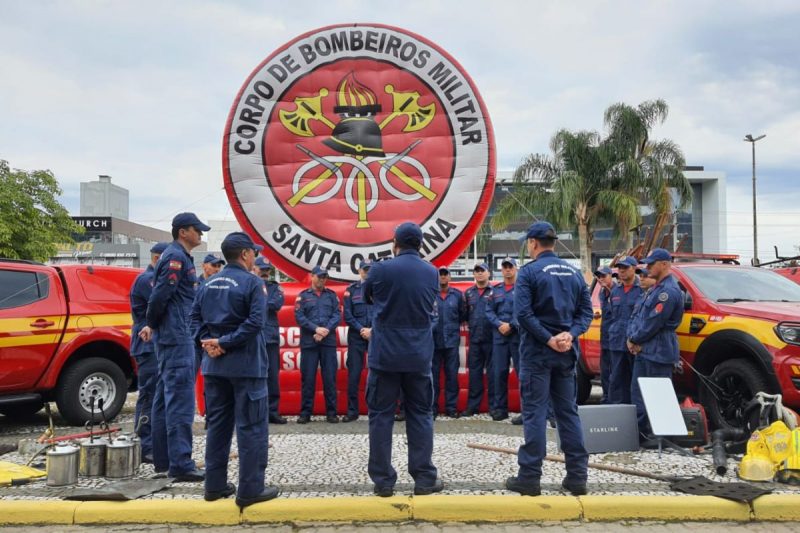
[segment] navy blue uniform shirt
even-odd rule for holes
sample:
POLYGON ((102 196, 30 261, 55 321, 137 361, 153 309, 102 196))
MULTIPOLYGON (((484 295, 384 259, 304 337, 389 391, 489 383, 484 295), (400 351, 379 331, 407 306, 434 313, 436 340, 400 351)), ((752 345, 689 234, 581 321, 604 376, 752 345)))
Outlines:
POLYGON ((266 378, 268 366, 266 349, 262 333, 265 317, 266 302, 265 297, 266 289, 262 280, 235 263, 230 263, 219 273, 208 279, 199 289, 192 310, 192 322, 199 325, 195 334, 196 343, 208 338, 218 338, 220 347, 227 353, 213 359, 204 353, 201 368, 204 375, 235 377, 266 378))
MULTIPOLYGON (((600 328, 601 348, 610 348, 610 329, 613 322, 613 316, 610 295, 611 297, 611 292, 601 286, 599 292, 599 297, 601 309, 601 321, 600 328)), ((616 286, 616 283, 613 283, 612 288, 616 286)))
POLYGON ((460 324, 466 320, 466 305, 463 294, 460 290, 449 286, 444 300, 441 296, 441 289, 436 299, 438 316, 437 320, 434 326, 434 348, 437 349, 458 347, 460 343, 460 324))
POLYGON ((633 310, 643 291, 639 284, 639 279, 635 277, 633 285, 626 292, 623 284, 616 285, 612 290, 610 297, 611 307, 612 323, 609 330, 609 342, 608 346, 611 350, 627 352, 627 328, 632 318, 633 310))
POLYGON ((311 288, 307 288, 298 294, 295 304, 295 318, 301 329, 301 335, 300 344, 301 348, 308 348, 320 345, 325 346, 336 346, 336 328, 341 320, 338 298, 332 289, 324 288, 319 294, 311 288), (318 343, 313 338, 317 327, 325 327, 331 332, 318 343))
POLYGON ((487 298, 486 315, 493 328, 493 342, 496 344, 506 344, 510 342, 518 342, 519 338, 518 336, 519 332, 517 323, 513 313, 514 309, 514 299, 515 285, 507 288, 504 281, 494 285, 490 293, 484 297, 487 298), (512 327, 512 332, 507 335, 502 334, 497 330, 503 322, 509 323, 512 327))
POLYGON ((475 285, 469 288, 465 291, 465 295, 467 318, 469 329, 469 334, 470 344, 492 342, 494 326, 487 317, 486 312, 486 306, 491 292, 491 288, 488 284, 484 289, 480 289, 475 285))
POLYGON ((362 279, 349 285, 344 293, 343 302, 343 310, 345 323, 349 326, 348 337, 352 335, 354 338, 361 339, 360 332, 362 328, 371 328, 372 324, 372 305, 368 304, 364 296, 364 283, 362 279))
POLYGON ((279 328, 278 313, 284 304, 285 300, 284 292, 280 285, 274 281, 265 281, 266 293, 266 311, 263 332, 265 344, 279 344, 279 328))
POLYGON ((567 331, 574 337, 573 352, 577 357, 578 337, 588 329, 593 316, 591 298, 585 281, 579 270, 557 256, 551 251, 542 252, 534 261, 524 266, 518 274, 514 306, 514 313, 521 330, 521 342, 520 346, 521 366, 525 368, 525 358, 540 352, 552 336, 567 331))
POLYGON ((139 338, 139 333, 143 327, 147 325, 146 316, 148 301, 153 287, 154 273, 154 269, 152 265, 148 265, 145 271, 138 275, 133 284, 129 295, 130 299, 132 319, 132 323, 130 353, 134 356, 156 351, 152 341, 146 342, 139 338))
POLYGON ((627 336, 630 341, 641 346, 641 351, 637 356, 657 363, 668 364, 673 364, 679 361, 679 351, 676 330, 682 320, 684 311, 683 304, 683 294, 674 277, 669 275, 649 290, 637 310, 628 327, 627 336))
POLYGON ((173 345, 193 343, 189 319, 194 298, 197 279, 192 256, 177 241, 173 241, 164 251, 155 267, 153 288, 149 301, 146 315, 148 326, 157 331, 159 344, 173 345))
POLYGON ((365 283, 365 296, 373 305, 373 325, 368 362, 368 368, 391 372, 409 372, 430 373, 433 350, 433 327, 436 317, 436 300, 439 289, 437 268, 421 258, 417 250, 401 250, 395 258, 373 264, 365 283))

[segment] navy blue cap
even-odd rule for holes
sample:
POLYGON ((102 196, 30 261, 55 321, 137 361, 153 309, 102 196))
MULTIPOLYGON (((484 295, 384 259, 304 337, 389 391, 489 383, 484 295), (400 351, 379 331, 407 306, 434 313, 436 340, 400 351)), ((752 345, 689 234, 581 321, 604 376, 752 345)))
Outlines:
POLYGON ((450 271, 448 267, 446 266, 441 266, 437 269, 440 274, 444 273, 445 274, 450 274, 450 271))
POLYGON ((630 256, 625 256, 618 260, 617 259, 616 265, 619 266, 635 267, 638 265, 638 261, 634 257, 630 256))
POLYGON ((212 254, 207 254, 203 260, 203 263, 209 263, 213 265, 220 264, 225 264, 224 260, 212 254))
POLYGON ((510 257, 505 257, 501 262, 501 266, 505 264, 510 264, 515 267, 517 266, 517 263, 515 259, 510 257))
POLYGON ((473 271, 475 271, 479 269, 482 269, 488 272, 490 270, 486 262, 477 264, 473 267, 473 271))
POLYGON ((652 250, 648 256, 642 260, 642 263, 647 264, 651 264, 658 261, 671 261, 672 259, 671 254, 665 249, 661 248, 657 248, 652 250))
POLYGON ((599 277, 600 276, 604 276, 612 274, 612 270, 608 267, 604 266, 599 268, 594 271, 594 275, 599 277))
POLYGON ((416 247, 422 243, 422 232, 419 226, 412 222, 404 222, 395 228, 394 239, 398 243, 416 247))
POLYGON ((644 277, 648 277, 649 275, 648 269, 647 268, 639 267, 641 268, 637 268, 635 272, 639 275, 644 277))
POLYGON ((255 244, 249 235, 243 232, 232 232, 225 237, 221 244, 221 249, 224 254, 227 250, 244 249, 252 249, 259 253, 263 248, 262 246, 255 244))
POLYGON ((260 256, 255 259, 255 266, 259 268, 261 270, 268 270, 273 268, 272 264, 262 256, 260 256))
POLYGON ((173 218, 172 223, 172 228, 182 228, 192 226, 201 231, 209 231, 211 228, 200 221, 198 217, 193 213, 189 212, 180 213, 173 218))
POLYGON ((553 226, 549 222, 543 221, 539 221, 532 224, 528 229, 526 235, 526 239, 558 239, 558 237, 553 226))
POLYGON ((359 270, 367 270, 371 268, 372 264, 371 262, 367 261, 361 261, 358 266, 359 270))
POLYGON ((313 268, 311 272, 313 275, 320 276, 328 276, 328 271, 320 266, 319 265, 314 267, 313 268))
POLYGON ((161 254, 165 251, 169 244, 166 242, 158 242, 151 247, 150 252, 150 253, 155 254, 161 254))

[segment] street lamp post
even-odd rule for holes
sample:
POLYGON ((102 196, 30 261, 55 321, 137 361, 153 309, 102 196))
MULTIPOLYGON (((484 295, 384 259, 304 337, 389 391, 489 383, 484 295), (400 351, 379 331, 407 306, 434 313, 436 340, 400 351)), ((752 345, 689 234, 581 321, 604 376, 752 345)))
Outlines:
POLYGON ((755 151, 755 143, 766 137, 765 133, 754 138, 751 134, 747 134, 743 140, 747 142, 751 143, 752 153, 752 178, 753 200, 753 247, 754 247, 752 263, 755 267, 759 265, 758 252, 757 227, 757 213, 756 190, 756 174, 755 151))

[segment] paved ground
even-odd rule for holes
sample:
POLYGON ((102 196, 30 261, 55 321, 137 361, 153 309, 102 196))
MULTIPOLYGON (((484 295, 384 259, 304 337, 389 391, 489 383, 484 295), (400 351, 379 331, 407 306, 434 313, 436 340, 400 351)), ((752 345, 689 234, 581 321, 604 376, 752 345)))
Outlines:
MULTIPOLYGON (((680 523, 651 522, 641 523, 621 522, 599 523, 571 522, 561 523, 557 522, 541 524, 519 523, 497 524, 438 524, 424 523, 337 525, 240 525, 228 527, 149 526, 135 525, 97 526, 47 526, 49 533, 89 533, 109 531, 139 533, 182 533, 186 532, 209 533, 228 533, 236 531, 267 531, 279 533, 309 532, 330 533, 366 532, 377 533, 520 533, 533 530, 541 530, 551 533, 580 531, 580 533, 614 533, 622 531, 626 533, 693 533, 697 531, 728 533, 748 532, 763 533, 787 533, 799 531, 800 523, 750 523, 702 522, 680 523)), ((3 533, 23 533, 38 529, 28 526, 0 528, 3 533)))
MULTIPOLYGON (((279 486, 284 497, 318 497, 370 495, 373 489, 366 470, 368 448, 366 416, 350 424, 328 424, 319 416, 310 424, 303 426, 292 421, 287 425, 270 427, 270 464, 267 471, 268 481, 279 486)), ((467 448, 469 442, 516 449, 522 441, 521 427, 511 425, 509 421, 493 422, 486 414, 468 419, 438 418, 435 429, 434 460, 445 483, 445 494, 513 494, 503 489, 503 480, 517 472, 516 456, 467 448)), ((655 450, 623 453, 592 454, 591 461, 608 465, 639 469, 647 472, 689 477, 700 475, 719 481, 736 481, 733 461, 727 476, 717 476, 713 471, 710 455, 687 457, 665 452, 660 458, 655 450)), ((590 469, 589 488, 591 494, 672 494, 667 483, 640 477, 590 469)), ((17 423, 0 415, 0 443, 34 438, 46 430, 47 420, 42 411, 27 423, 17 423)), ((43 480, 17 487, 0 487, 0 499, 57 499, 68 489, 47 486, 43 480)), ((403 422, 395 425, 393 456, 399 476, 397 488, 399 493, 411 493, 412 481, 407 472, 407 450, 403 422)), ((165 490, 147 497, 154 499, 202 497, 202 484, 176 483, 165 490)), ((564 473, 563 464, 546 462, 542 482, 543 494, 560 494, 560 483, 564 473)), ((124 410, 115 422, 126 431, 131 430, 135 395, 130 395, 124 410)), ((203 420, 197 417, 195 427, 195 458, 202 460, 205 441, 203 420)), ((57 435, 83 431, 83 428, 68 427, 56 414, 57 435)), ((104 478, 79 478, 80 487, 96 487, 108 483, 104 478)), ((2 456, 2 460, 25 464, 28 457, 15 452, 2 456)), ((232 458, 229 470, 230 481, 237 482, 238 461, 232 458)), ((137 477, 145 479, 154 475, 151 465, 142 465, 137 477)), ((797 492, 791 487, 780 484, 766 484, 777 492, 797 492)), ((548 453, 557 453, 554 431, 549 431, 548 453)))

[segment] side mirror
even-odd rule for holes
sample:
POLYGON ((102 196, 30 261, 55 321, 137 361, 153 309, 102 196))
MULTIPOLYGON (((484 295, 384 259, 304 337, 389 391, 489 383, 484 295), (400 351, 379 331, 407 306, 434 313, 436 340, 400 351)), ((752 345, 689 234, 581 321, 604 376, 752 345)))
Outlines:
POLYGON ((691 295, 687 290, 685 293, 684 291, 684 310, 687 311, 691 310, 693 305, 693 299, 691 295))

